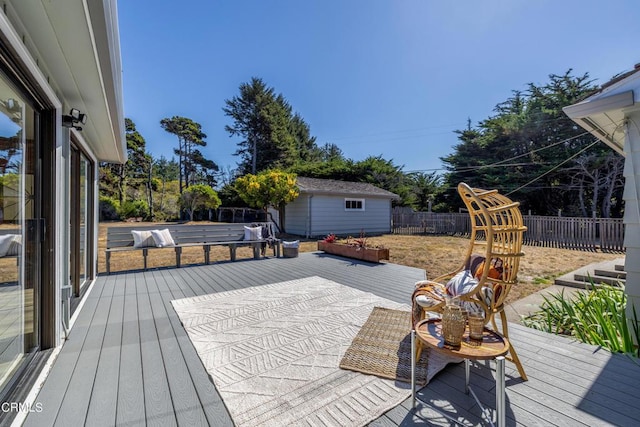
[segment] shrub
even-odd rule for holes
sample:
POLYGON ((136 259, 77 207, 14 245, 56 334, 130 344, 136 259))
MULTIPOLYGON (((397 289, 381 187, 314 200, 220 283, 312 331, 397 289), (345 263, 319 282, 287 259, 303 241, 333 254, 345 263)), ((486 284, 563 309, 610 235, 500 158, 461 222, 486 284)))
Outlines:
POLYGON ((147 216, 149 210, 147 202, 143 200, 135 200, 133 201, 126 201, 122 204, 119 212, 122 219, 135 218, 143 218, 147 216))
POLYGON ((584 292, 580 290, 573 299, 565 297, 564 292, 544 297, 544 301, 539 311, 523 319, 523 325, 536 329, 551 333, 571 336, 583 342, 601 346, 613 352, 632 354, 636 357, 640 357, 640 350, 637 345, 640 339, 640 332, 638 328, 638 319, 635 309, 633 310, 634 320, 627 320, 625 310, 627 298, 622 287, 616 287, 608 285, 592 286, 592 290, 584 292))
POLYGON ((192 185, 186 188, 183 192, 180 199, 182 207, 186 210, 190 217, 190 221, 194 221, 194 212, 198 209, 215 209, 219 206, 221 202, 216 192, 210 186, 203 184, 195 184, 197 185, 192 185))
POLYGON ((104 196, 100 196, 99 201, 99 220, 101 221, 116 220, 120 219, 119 214, 120 205, 118 200, 108 197, 104 196))
POLYGON ((296 184, 296 175, 277 170, 267 170, 254 175, 250 174, 237 178, 235 182, 235 189, 239 195, 249 206, 265 210, 270 206, 279 210, 279 229, 284 231, 285 205, 294 200, 299 196, 299 190, 296 184))

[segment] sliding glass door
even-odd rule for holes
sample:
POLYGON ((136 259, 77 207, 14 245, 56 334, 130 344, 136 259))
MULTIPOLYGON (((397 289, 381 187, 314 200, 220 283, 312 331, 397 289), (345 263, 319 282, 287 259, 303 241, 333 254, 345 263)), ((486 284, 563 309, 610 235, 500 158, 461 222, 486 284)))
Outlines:
POLYGON ((38 115, 13 86, 5 75, 0 72, 0 392, 4 388, 26 354, 38 344, 38 310, 38 286, 40 278, 40 252, 41 230, 38 219, 40 206, 37 191, 39 165, 38 126, 38 115))
POLYGON ((70 229, 71 242, 70 253, 70 279, 74 297, 80 296, 84 286, 93 275, 92 258, 93 260, 91 232, 93 225, 92 207, 93 203, 93 194, 92 190, 93 182, 93 164, 74 141, 71 146, 70 187, 71 202, 70 229))

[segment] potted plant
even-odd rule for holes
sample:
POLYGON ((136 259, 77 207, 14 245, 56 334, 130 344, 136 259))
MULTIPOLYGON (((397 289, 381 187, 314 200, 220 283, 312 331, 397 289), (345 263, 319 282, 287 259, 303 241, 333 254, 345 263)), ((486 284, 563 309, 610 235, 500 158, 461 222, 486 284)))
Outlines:
POLYGON ((372 262, 378 262, 389 259, 389 249, 384 247, 372 246, 368 244, 364 232, 361 232, 359 238, 355 239, 348 237, 345 243, 339 243, 336 238, 335 234, 330 234, 322 240, 318 241, 318 249, 327 253, 340 256, 362 260, 372 262))

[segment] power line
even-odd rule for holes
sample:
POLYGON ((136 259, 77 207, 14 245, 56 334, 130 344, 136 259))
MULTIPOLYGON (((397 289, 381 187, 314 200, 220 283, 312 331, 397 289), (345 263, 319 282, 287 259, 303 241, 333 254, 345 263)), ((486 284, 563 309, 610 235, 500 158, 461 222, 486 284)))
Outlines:
POLYGON ((525 184, 504 195, 508 196, 521 189, 527 186, 541 178, 546 175, 555 170, 564 164, 576 157, 583 152, 595 145, 600 140, 596 139, 596 140, 584 148, 573 155, 547 171, 525 184))
POLYGON ((581 137, 585 135, 589 134, 589 132, 584 132, 580 134, 570 138, 565 139, 549 145, 535 149, 519 155, 484 166, 479 166, 478 168, 488 167, 492 167, 500 165, 505 162, 517 159, 521 157, 527 156, 534 153, 562 144, 581 137))
MULTIPOLYGON (((497 162, 487 165, 470 166, 462 168, 455 169, 455 172, 467 172, 479 170, 481 169, 502 166, 522 166, 534 164, 544 164, 542 163, 526 163, 504 164, 507 162, 515 160, 522 157, 528 156, 535 153, 573 140, 589 134, 589 132, 584 132, 578 135, 535 149, 516 156, 501 160, 497 162)), ((435 168, 433 169, 429 169, 409 171, 407 173, 434 171, 446 170, 446 168, 435 168)))

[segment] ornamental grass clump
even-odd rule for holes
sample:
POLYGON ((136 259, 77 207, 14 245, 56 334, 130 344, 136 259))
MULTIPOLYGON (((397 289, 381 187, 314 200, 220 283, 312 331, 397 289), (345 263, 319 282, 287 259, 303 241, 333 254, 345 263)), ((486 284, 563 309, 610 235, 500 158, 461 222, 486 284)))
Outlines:
POLYGON ((572 336, 583 342, 603 347, 612 352, 626 353, 640 358, 640 351, 637 344, 640 339, 637 314, 634 306, 633 313, 633 320, 626 320, 625 310, 627 299, 623 287, 618 287, 607 285, 593 285, 589 291, 580 291, 576 293, 574 298, 565 297, 564 292, 543 297, 544 301, 539 311, 523 319, 524 325, 536 329, 555 334, 572 336))

